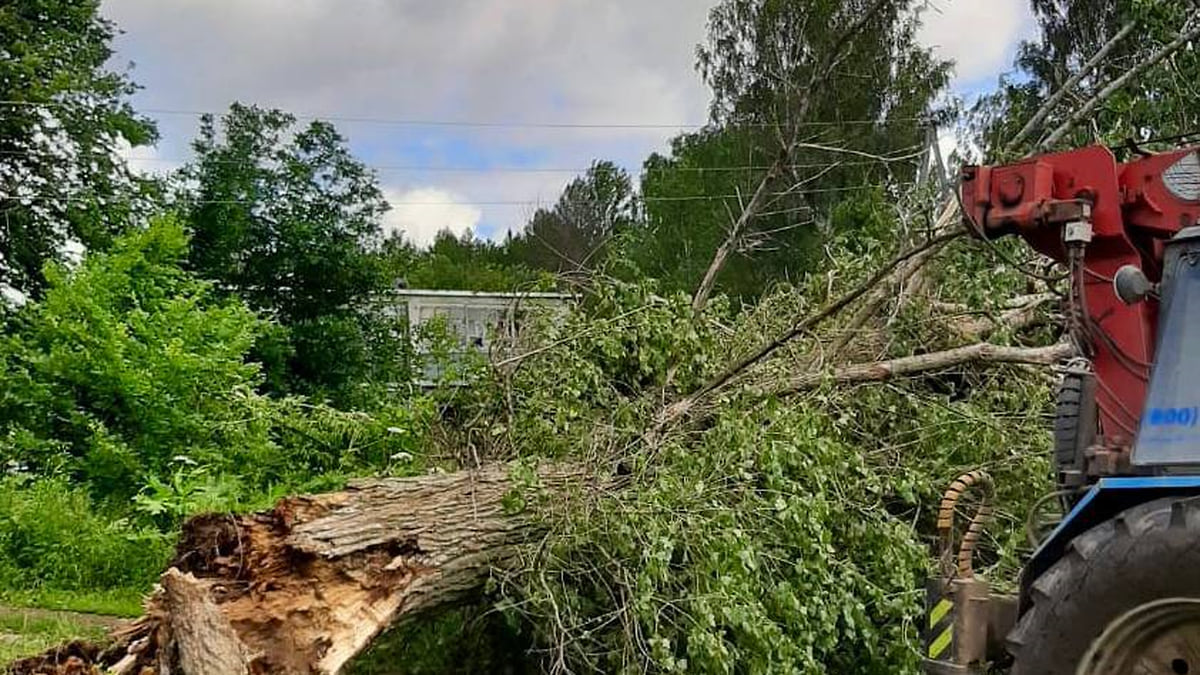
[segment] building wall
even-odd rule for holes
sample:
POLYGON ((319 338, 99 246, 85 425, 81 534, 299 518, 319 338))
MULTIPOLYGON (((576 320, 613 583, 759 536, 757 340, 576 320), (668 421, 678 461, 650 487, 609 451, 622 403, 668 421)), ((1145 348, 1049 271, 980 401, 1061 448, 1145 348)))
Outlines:
MULTIPOLYGON (((574 300, 573 296, 553 293, 490 293, 405 289, 396 291, 396 311, 406 313, 410 331, 438 317, 444 317, 450 331, 458 337, 462 353, 472 349, 494 359, 505 358, 504 348, 519 332, 522 319, 528 310, 565 311, 574 300)), ((424 365, 424 379, 427 384, 435 382, 442 376, 440 365, 427 358, 424 365)))

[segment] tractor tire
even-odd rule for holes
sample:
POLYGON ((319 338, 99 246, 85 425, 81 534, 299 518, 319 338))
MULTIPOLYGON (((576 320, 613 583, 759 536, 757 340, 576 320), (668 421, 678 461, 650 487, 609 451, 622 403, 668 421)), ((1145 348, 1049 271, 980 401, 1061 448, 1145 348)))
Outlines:
MULTIPOLYGON (((1095 640, 1118 618, 1155 600, 1167 598, 1200 598, 1200 563, 1200 505, 1195 499, 1166 498, 1136 506, 1074 538, 1065 555, 1031 585, 1031 604, 1009 636, 1008 649, 1014 660, 1010 675, 1073 675, 1095 640)), ((1200 662, 1183 661, 1176 656, 1166 655, 1169 662, 1177 664, 1175 672, 1200 674, 1200 662)))
POLYGON ((1069 372, 1064 375, 1058 392, 1054 430, 1054 465, 1057 488, 1066 495, 1064 506, 1069 509, 1078 499, 1085 484, 1085 452, 1093 442, 1096 434, 1096 412, 1094 396, 1094 375, 1077 372, 1069 372))

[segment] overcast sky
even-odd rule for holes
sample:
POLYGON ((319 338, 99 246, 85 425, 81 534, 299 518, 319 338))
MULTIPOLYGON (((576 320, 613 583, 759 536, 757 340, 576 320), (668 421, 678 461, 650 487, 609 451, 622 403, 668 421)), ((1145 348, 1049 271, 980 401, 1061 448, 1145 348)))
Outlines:
MULTIPOLYGON (((145 88, 135 96, 135 105, 159 122, 162 138, 156 148, 137 150, 140 167, 166 171, 187 159, 197 125, 196 111, 223 111, 233 100, 282 108, 297 114, 332 118, 360 158, 376 168, 393 207, 387 225, 424 244, 441 228, 498 238, 509 229, 521 227, 538 204, 553 203, 565 183, 595 158, 612 159, 635 171, 648 153, 664 148, 678 126, 703 123, 709 95, 693 69, 695 46, 703 36, 709 0, 104 0, 103 12, 125 32, 117 40, 114 67, 134 63, 133 78, 145 88), (403 125, 380 120, 588 125, 664 125, 660 128, 617 128, 403 125)), ((1034 30, 1027 0, 934 0, 935 9, 927 13, 922 39, 957 63, 955 91, 967 95, 987 86, 1010 64, 1016 44, 1034 30)))

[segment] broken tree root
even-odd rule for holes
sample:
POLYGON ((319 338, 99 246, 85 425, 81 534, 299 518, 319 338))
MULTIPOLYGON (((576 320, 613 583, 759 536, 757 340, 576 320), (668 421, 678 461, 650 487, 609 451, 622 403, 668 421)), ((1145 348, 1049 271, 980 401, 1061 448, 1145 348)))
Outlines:
MULTIPOLYGON (((460 602, 477 592, 495 566, 503 566, 540 527, 532 517, 505 509, 506 497, 515 489, 505 466, 494 466, 476 470, 403 479, 382 479, 359 482, 339 493, 283 499, 272 511, 244 516, 200 516, 186 523, 177 557, 146 604, 145 616, 117 630, 108 649, 74 643, 10 665, 9 672, 20 675, 71 675, 106 671, 124 675, 237 675, 243 673, 336 673, 383 629, 434 607, 460 602)), ((539 472, 538 485, 520 488, 561 496, 578 494, 592 482, 578 469, 560 466, 539 472)))

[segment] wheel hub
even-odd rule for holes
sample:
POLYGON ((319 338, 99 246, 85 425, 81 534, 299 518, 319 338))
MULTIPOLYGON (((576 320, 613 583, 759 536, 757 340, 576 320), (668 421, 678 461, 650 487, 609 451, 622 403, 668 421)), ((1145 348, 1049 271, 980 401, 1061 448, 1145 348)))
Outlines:
POLYGON ((1112 622, 1090 648, 1076 670, 1076 675, 1200 675, 1200 599, 1186 598, 1168 598, 1147 603, 1127 612, 1112 622))

